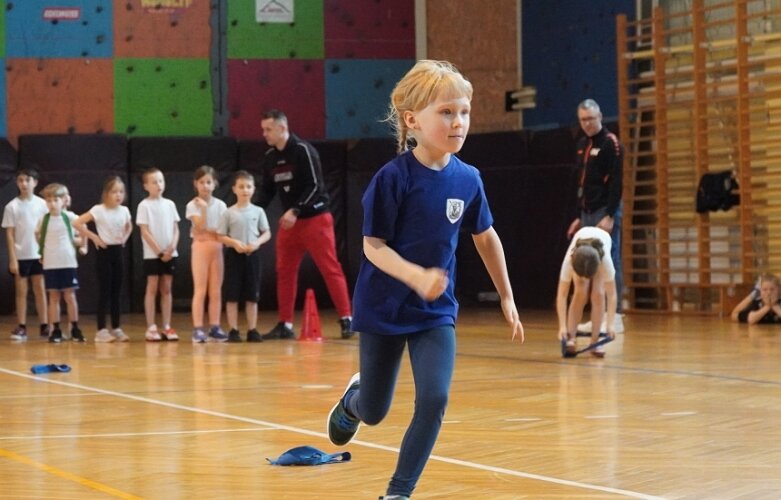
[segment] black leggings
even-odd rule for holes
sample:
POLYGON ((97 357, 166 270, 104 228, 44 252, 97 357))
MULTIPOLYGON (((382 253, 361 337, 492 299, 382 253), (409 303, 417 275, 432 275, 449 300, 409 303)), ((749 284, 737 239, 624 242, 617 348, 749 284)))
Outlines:
POLYGON ((98 330, 106 328, 106 309, 110 302, 111 325, 113 330, 120 327, 120 301, 123 278, 123 245, 110 245, 104 249, 97 249, 98 296, 97 315, 97 326, 98 330))

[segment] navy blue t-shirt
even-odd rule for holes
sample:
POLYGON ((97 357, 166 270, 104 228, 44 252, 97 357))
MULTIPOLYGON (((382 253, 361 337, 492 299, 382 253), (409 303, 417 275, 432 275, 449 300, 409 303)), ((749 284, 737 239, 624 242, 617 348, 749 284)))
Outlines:
POLYGON ((439 171, 431 169, 419 163, 410 150, 387 163, 375 174, 362 199, 364 212, 363 235, 382 239, 403 258, 424 267, 438 267, 448 271, 449 284, 445 292, 434 302, 426 302, 405 284, 381 271, 363 256, 353 296, 354 306, 353 329, 358 332, 381 334, 404 334, 446 325, 455 325, 458 309, 454 288, 456 266, 455 255, 459 234, 462 229, 472 234, 479 234, 490 228, 493 220, 485 195, 483 184, 477 169, 464 163, 453 154, 446 167, 439 171))

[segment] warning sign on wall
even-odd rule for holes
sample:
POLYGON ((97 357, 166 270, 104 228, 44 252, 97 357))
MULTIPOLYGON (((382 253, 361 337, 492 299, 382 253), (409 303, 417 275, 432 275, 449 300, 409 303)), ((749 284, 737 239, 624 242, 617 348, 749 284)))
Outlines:
POLYGON ((141 6, 146 12, 153 13, 170 13, 180 9, 185 9, 191 7, 192 0, 141 0, 141 6))
POLYGON ((78 20, 81 16, 81 12, 80 8, 47 7, 43 9, 43 19, 48 21, 51 20, 78 20))
POLYGON ((294 0, 256 0, 256 21, 259 23, 294 23, 294 0))

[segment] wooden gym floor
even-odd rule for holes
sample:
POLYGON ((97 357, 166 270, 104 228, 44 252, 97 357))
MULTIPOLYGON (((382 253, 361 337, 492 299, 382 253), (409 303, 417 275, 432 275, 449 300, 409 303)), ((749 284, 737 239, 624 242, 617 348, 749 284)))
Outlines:
MULTIPOLYGON (((8 340, 13 317, 2 317, 0 353, 0 497, 18 499, 44 498, 373 499, 384 493, 413 404, 411 374, 405 361, 391 413, 379 427, 362 427, 356 441, 342 448, 331 446, 325 434, 325 417, 358 365, 357 340, 341 341, 333 312, 321 311, 326 342, 270 341, 259 344, 191 344, 186 314, 175 317, 183 338, 179 343, 145 343, 141 316, 124 317, 132 342, 125 344, 93 344, 94 331, 85 327, 90 343, 52 345, 35 338, 21 345, 8 340), (351 451, 352 462, 314 467, 274 467, 265 461, 299 445, 310 445, 328 452, 351 451), (37 363, 67 363, 73 372, 33 376, 28 369, 37 363)), ((556 338, 553 312, 522 312, 527 338, 525 345, 512 344, 497 310, 463 311, 458 329, 458 358, 449 407, 440 437, 414 497, 419 499, 686 498, 776 499, 781 493, 781 327, 735 325, 721 318, 700 316, 632 315, 626 318, 626 333, 610 344, 604 361, 585 355, 562 360, 556 338)), ((261 325, 266 331, 273 321, 272 313, 263 313, 261 325)), ((84 317, 82 327, 91 325, 92 317, 84 317)))

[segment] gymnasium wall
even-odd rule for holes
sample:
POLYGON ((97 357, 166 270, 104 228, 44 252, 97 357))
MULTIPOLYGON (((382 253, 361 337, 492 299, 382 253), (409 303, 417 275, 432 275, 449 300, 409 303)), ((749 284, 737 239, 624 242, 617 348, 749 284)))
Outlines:
POLYGON ((634 20, 636 0, 547 0, 543 1, 524 1, 522 20, 522 72, 524 85, 537 87, 536 108, 523 111, 523 125, 529 128, 552 128, 577 125, 576 108, 579 102, 586 98, 594 98, 600 105, 605 118, 613 118, 618 115, 616 49, 616 15, 623 13, 634 20))

